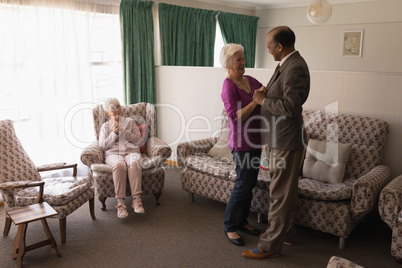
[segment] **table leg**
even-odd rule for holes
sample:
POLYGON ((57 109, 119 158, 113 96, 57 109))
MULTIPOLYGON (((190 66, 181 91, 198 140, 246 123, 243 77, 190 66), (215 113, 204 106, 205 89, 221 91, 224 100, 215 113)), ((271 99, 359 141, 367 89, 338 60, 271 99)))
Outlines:
POLYGON ((14 249, 12 255, 12 259, 15 260, 17 258, 20 241, 20 238, 22 234, 20 231, 20 228, 21 224, 18 228, 17 234, 16 235, 14 239, 14 249))
POLYGON ((52 247, 54 248, 56 252, 59 257, 63 257, 62 256, 58 249, 57 244, 52 234, 45 218, 43 219, 41 219, 42 224, 44 229, 44 231, 46 235, 51 242, 52 247))
POLYGON ((13 254, 13 259, 17 258, 18 263, 18 267, 23 268, 22 259, 25 254, 25 240, 28 223, 23 223, 18 226, 18 231, 15 240, 15 247, 16 247, 13 254))

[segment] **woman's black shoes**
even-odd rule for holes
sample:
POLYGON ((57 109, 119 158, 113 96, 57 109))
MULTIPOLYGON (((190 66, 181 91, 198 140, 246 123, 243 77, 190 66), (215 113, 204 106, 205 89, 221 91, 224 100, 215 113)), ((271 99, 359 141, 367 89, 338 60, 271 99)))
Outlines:
POLYGON ((243 226, 238 226, 238 230, 242 231, 248 234, 257 236, 260 235, 261 231, 255 228, 252 230, 250 230, 246 228, 243 226))
POLYGON ((225 230, 225 235, 226 235, 229 241, 237 246, 243 246, 244 244, 244 242, 242 238, 241 237, 234 239, 229 238, 229 237, 226 231, 225 230))

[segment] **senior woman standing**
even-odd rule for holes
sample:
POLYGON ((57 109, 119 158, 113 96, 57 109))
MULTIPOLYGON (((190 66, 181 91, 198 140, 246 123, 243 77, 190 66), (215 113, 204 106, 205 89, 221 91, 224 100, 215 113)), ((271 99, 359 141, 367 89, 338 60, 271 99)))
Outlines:
POLYGON ((256 184, 259 170, 261 150, 260 133, 260 109, 258 104, 253 101, 253 93, 257 90, 265 90, 261 83, 251 76, 244 75, 246 62, 245 59, 243 46, 236 44, 226 44, 221 51, 220 60, 223 67, 227 69, 228 73, 228 77, 224 80, 221 96, 229 121, 228 125, 229 131, 228 146, 232 151, 236 174, 235 185, 231 193, 226 209, 224 217, 224 230, 230 242, 241 247, 244 243, 237 231, 239 230, 252 235, 259 235, 260 231, 249 224, 247 219, 249 214, 252 198, 252 191, 256 184))

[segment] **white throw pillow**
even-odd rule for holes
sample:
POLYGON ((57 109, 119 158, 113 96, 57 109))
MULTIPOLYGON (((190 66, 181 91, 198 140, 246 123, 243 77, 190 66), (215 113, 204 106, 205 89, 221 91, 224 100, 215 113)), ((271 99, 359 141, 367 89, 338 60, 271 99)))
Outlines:
POLYGON ((309 139, 306 156, 304 161, 302 173, 303 177, 315 179, 323 182, 336 183, 342 183, 346 167, 352 148, 352 144, 336 143, 309 139))
POLYGON ((234 164, 232 155, 231 150, 228 146, 228 141, 229 129, 227 129, 229 128, 223 129, 219 139, 215 145, 208 151, 207 155, 209 155, 213 157, 215 157, 225 162, 230 164, 234 164))

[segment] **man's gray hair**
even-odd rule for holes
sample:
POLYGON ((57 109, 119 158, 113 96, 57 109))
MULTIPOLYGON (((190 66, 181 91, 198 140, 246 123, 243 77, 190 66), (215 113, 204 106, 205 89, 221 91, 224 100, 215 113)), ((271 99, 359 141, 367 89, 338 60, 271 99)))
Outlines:
POLYGON ((227 70, 232 64, 232 59, 235 53, 240 52, 244 52, 244 48, 242 45, 238 44, 229 43, 222 48, 220 55, 220 60, 222 67, 226 68, 227 70))
POLYGON ((120 106, 120 101, 119 103, 118 99, 114 98, 108 98, 107 100, 106 98, 105 105, 105 110, 109 110, 108 109, 110 105, 114 105, 116 107, 120 106))

